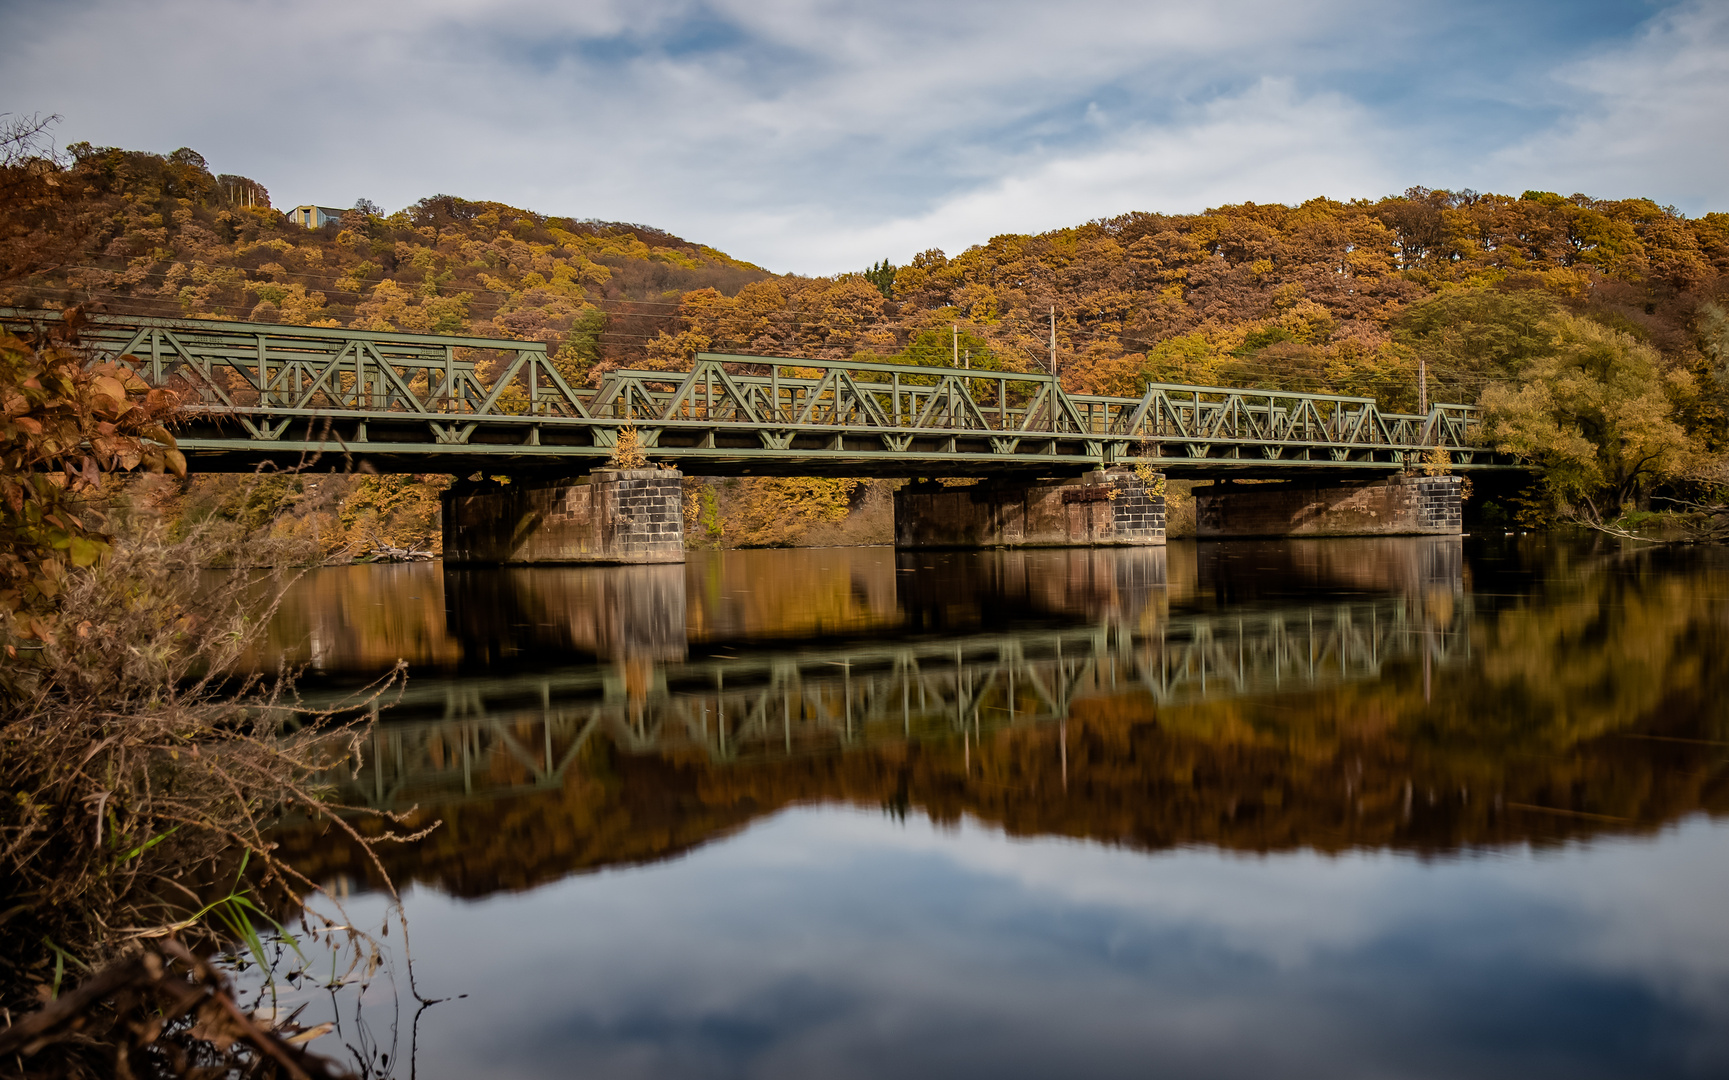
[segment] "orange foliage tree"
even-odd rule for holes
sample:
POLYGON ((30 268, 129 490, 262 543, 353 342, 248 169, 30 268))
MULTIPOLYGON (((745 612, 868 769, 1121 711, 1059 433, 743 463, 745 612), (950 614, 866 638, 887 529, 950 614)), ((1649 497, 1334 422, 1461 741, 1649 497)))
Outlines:
MULTIPOLYGON (((65 332, 31 341, 0 333, 0 613, 21 637, 48 637, 52 632, 52 610, 69 568, 90 566, 107 552, 110 540, 85 503, 109 472, 141 469, 185 475, 185 462, 166 426, 178 402, 171 391, 150 388, 127 368, 116 364, 86 366, 87 356, 75 345, 75 312, 65 332)), ((16 656, 16 645, 7 643, 8 654, 16 656)))

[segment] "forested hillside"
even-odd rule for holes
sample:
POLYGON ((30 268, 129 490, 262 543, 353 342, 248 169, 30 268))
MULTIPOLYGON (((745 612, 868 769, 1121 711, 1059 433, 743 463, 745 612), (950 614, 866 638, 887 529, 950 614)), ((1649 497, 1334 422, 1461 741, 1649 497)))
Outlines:
MULTIPOLYGON (((213 172, 198 154, 184 149, 166 156, 76 144, 60 159, 27 146, 8 161, 0 261, 0 303, 87 304, 96 310, 507 336, 544 341, 569 378, 588 381, 619 364, 680 367, 696 349, 947 363, 956 333, 975 366, 1043 370, 1055 309, 1057 365, 1070 391, 1136 395, 1149 380, 1341 391, 1374 395, 1390 408, 1415 409, 1419 361, 1427 366, 1430 400, 1485 403, 1492 439, 1548 467, 1550 510, 1640 503, 1657 484, 1696 483, 1716 466, 1729 405, 1729 213, 1691 219, 1652 202, 1526 192, 1520 197, 1420 189, 1373 202, 1315 199, 1296 207, 1242 204, 1191 215, 1135 213, 1038 235, 1004 235, 951 257, 937 251, 828 278, 779 275, 648 227, 558 217, 440 194, 388 215, 362 198, 336 222, 311 230, 292 224, 257 181, 213 172)), ((230 520, 247 529, 281 528, 282 507, 317 503, 335 530, 316 543, 353 546, 356 528, 424 531, 437 480, 392 483, 397 510, 380 510, 379 480, 342 481, 314 499, 297 479, 266 499, 228 479, 206 478, 168 494, 176 512, 230 520)), ((809 521, 832 521, 862 489, 830 482, 774 495, 812 503, 809 521)), ((796 543, 800 527, 728 529, 712 496, 703 536, 796 543)))
MULTIPOLYGON (((6 160, 0 202, 0 305, 83 306, 96 311, 498 336, 542 341, 572 380, 638 358, 653 335, 675 324, 677 299, 691 289, 712 288, 731 293, 769 273, 701 246, 644 226, 545 217, 509 207, 437 195, 388 216, 362 199, 336 223, 306 230, 274 207, 265 186, 247 178, 213 173, 201 156, 185 148, 168 156, 75 144, 58 160, 27 141, 6 160)), ((152 477, 129 490, 125 513, 203 528, 220 557, 312 559, 364 552, 375 545, 437 545, 437 497, 448 477, 204 477, 182 483, 152 477)))

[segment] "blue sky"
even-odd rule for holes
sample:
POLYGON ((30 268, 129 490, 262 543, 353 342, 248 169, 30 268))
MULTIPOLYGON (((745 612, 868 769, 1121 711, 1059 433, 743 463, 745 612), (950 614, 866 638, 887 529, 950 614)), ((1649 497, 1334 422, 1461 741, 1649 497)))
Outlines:
POLYGON ((787 0, 432 0, 398 4, 345 0, 1 0, 9 50, 0 72, 0 111, 61 114, 60 139, 165 151, 191 145, 217 169, 264 182, 278 204, 350 205, 362 195, 393 209, 436 191, 509 202, 548 213, 650 223, 779 271, 837 272, 939 246, 952 253, 999 233, 1037 231, 1133 210, 1183 212, 1232 202, 1377 197, 1416 184, 1518 193, 1528 188, 1652 198, 1692 214, 1729 209, 1729 1, 1467 0, 1446 4, 1350 0, 1096 0, 1076 3, 787 0))

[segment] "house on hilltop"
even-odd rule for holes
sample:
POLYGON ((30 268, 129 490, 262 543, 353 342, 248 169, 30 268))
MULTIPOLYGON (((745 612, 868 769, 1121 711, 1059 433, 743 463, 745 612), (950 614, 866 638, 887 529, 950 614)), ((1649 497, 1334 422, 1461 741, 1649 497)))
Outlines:
POLYGON ((344 211, 343 209, 312 205, 298 206, 287 212, 292 221, 309 229, 318 228, 327 223, 338 223, 344 211))

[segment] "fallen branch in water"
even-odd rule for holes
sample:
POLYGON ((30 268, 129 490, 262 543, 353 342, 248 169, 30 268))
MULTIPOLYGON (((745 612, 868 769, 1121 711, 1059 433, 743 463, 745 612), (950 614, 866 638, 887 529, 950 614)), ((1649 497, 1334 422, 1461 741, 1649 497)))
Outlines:
POLYGON ((433 561, 437 556, 430 551, 401 548, 390 546, 374 546, 369 553, 355 561, 368 562, 404 562, 433 561))
POLYGON ((365 529, 364 535, 371 551, 355 560, 363 562, 396 562, 429 561, 437 557, 431 550, 421 550, 412 544, 407 548, 395 546, 376 529, 365 529))
POLYGON ((22 1076, 128 1075, 139 1076, 217 1075, 300 1080, 338 1080, 352 1075, 304 1049, 329 1027, 300 1030, 291 1023, 278 1026, 261 1023, 239 1008, 225 975, 174 940, 147 951, 113 962, 76 987, 0 1031, 0 1060, 11 1059, 23 1067, 22 1076))
POLYGON ((1653 502, 1663 502, 1681 508, 1681 513, 1661 515, 1661 523, 1669 531, 1664 535, 1651 535, 1628 526, 1628 512, 1615 519, 1606 522, 1588 499, 1584 508, 1575 508, 1566 519, 1572 523, 1615 538, 1657 545, 1674 545, 1729 542, 1729 505, 1706 503, 1664 496, 1653 496, 1653 502))

